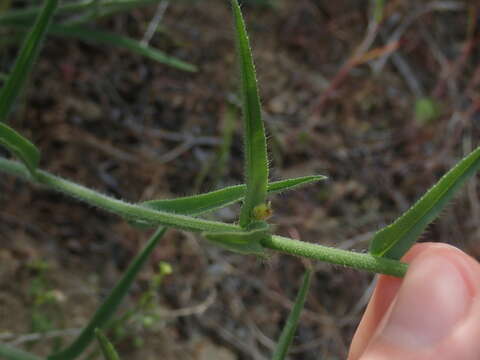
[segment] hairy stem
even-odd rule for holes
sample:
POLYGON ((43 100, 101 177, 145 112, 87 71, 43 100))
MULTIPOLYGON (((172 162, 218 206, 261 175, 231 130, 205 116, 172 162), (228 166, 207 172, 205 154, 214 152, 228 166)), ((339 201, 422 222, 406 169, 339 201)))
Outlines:
POLYGON ((145 207, 128 203, 122 200, 116 199, 65 179, 53 175, 45 171, 38 170, 34 179, 31 177, 24 166, 20 163, 0 158, 0 171, 2 171, 16 175, 24 179, 63 193, 71 197, 116 214, 129 220, 140 220, 155 224, 197 232, 206 231, 241 231, 241 227, 234 225, 215 221, 211 221, 155 210, 145 207))
MULTIPOLYGON (((0 158, 0 171, 13 175, 63 193, 69 196, 111 212, 128 219, 134 219, 192 231, 224 232, 241 231, 240 227, 236 225, 179 215, 155 210, 125 202, 108 196, 65 179, 53 175, 45 171, 38 170, 35 179, 31 177, 26 167, 20 163, 0 158)), ((323 261, 334 264, 365 270, 376 273, 381 273, 401 277, 405 274, 408 265, 395 260, 391 260, 384 258, 375 257, 369 254, 359 253, 318 245, 275 235, 261 242, 264 247, 284 253, 323 261)))
POLYGON ((375 257, 369 254, 363 253, 359 253, 300 241, 280 236, 273 235, 270 239, 266 239, 262 241, 262 245, 267 248, 288 254, 322 261, 330 263, 363 270, 376 273, 380 273, 399 277, 403 277, 407 271, 408 265, 399 261, 379 257, 375 257))

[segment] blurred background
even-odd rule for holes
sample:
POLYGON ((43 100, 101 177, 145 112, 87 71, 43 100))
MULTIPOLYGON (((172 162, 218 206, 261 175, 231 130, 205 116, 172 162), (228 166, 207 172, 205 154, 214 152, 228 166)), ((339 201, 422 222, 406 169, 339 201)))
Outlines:
MULTIPOLYGON (((327 174, 329 181, 272 198, 277 233, 315 243, 364 252, 373 233, 403 212, 458 160, 477 146, 480 132, 480 7, 476 1, 338 0, 243 0, 243 9, 253 49, 269 139, 272 180, 312 174, 327 174)), ((23 97, 9 123, 42 149, 42 168, 106 193, 132 202, 192 194, 242 182, 242 133, 237 93, 238 82, 230 8, 225 0, 165 1, 88 19, 87 28, 105 30, 134 39, 198 67, 198 72, 186 72, 139 55, 127 49, 62 37, 48 36, 23 97)), ((109 335, 124 359, 269 359, 300 284, 303 267, 301 259, 275 254, 265 261, 222 251, 189 233, 169 230, 125 301, 109 335)), ((150 234, 133 228, 119 218, 9 176, 0 176, 0 341, 43 354, 68 343, 77 334, 150 234)), ((314 280, 291 352, 291 359, 345 359, 351 338, 371 292, 373 275, 317 262, 314 280)), ((478 258, 480 254, 480 209, 477 180, 472 180, 422 239, 451 243, 478 258)), ((10 70, 23 35, 14 27, 1 25, 1 13, 42 3, 13 0, 0 6, 0 77, 10 70)), ((237 206, 216 213, 217 220, 236 222, 237 206)), ((100 359, 93 347, 85 359, 100 359)))

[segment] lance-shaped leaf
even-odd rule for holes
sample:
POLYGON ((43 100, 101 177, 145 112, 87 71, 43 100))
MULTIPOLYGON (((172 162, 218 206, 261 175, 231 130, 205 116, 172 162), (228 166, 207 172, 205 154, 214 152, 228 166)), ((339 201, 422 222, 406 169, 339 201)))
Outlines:
POLYGON ((36 146, 29 141, 4 123, 0 123, 0 143, 10 150, 14 155, 21 159, 21 160, 33 175, 38 165, 40 157, 40 153, 36 146))
MULTIPOLYGON (((152 200, 141 203, 141 205, 157 210, 192 216, 196 216, 216 210, 242 200, 245 195, 246 184, 231 186, 218 190, 202 194, 172 199, 152 200)), ((268 194, 278 193, 322 180, 326 179, 326 176, 314 175, 273 182, 268 185, 268 194)), ((141 227, 150 227, 155 225, 137 221, 131 221, 131 225, 137 225, 141 227)))
POLYGON ((0 91, 0 121, 4 121, 11 110, 15 101, 24 85, 29 74, 38 55, 41 45, 49 26, 57 6, 58 0, 46 0, 44 5, 35 22, 34 25, 27 35, 11 72, 8 77, 5 84, 0 91))
POLYGON ((261 243, 262 240, 272 235, 271 234, 268 224, 262 221, 263 222, 253 222, 249 225, 252 229, 240 232, 206 232, 202 234, 207 240, 219 246, 231 251, 245 255, 256 255, 262 257, 266 257, 265 249, 261 243))
POLYGON ((76 339, 66 348, 48 357, 48 360, 63 360, 68 359, 72 360, 79 356, 92 341, 95 335, 95 329, 102 328, 107 324, 115 312, 130 288, 137 275, 164 234, 167 228, 159 227, 149 240, 145 246, 133 260, 121 278, 99 308, 98 308, 88 324, 84 327, 76 339))
POLYGON ((286 323, 283 329, 276 348, 274 354, 272 358, 274 360, 281 360, 285 359, 286 355, 294 337, 302 310, 304 306, 305 302, 310 286, 312 275, 312 270, 307 269, 303 277, 303 281, 300 289, 298 293, 293 307, 290 313, 286 323))
POLYGON ((95 334, 99 344, 105 360, 120 360, 118 354, 113 345, 103 333, 99 328, 95 329, 95 334))
POLYGON ((268 177, 268 163, 266 139, 264 127, 261 115, 261 108, 254 65, 251 51, 245 25, 238 2, 237 0, 231 0, 234 19, 238 59, 240 67, 241 89, 244 124, 245 170, 245 181, 247 188, 244 203, 241 210, 239 223, 241 227, 246 227, 253 219, 252 212, 255 206, 265 203, 267 191, 268 177))
POLYGON ((431 222, 436 218, 448 202, 464 183, 471 176, 480 168, 480 147, 473 151, 448 172, 406 212, 394 222, 376 233, 370 244, 370 253, 375 256, 381 256, 393 259, 400 259, 405 253, 415 242, 428 225, 431 222))

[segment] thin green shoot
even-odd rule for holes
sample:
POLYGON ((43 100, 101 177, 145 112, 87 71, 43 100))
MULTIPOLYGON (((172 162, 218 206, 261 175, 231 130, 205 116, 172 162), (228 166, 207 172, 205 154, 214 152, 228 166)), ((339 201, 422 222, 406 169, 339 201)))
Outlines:
POLYGON ((34 25, 27 35, 16 60, 12 70, 9 74, 8 79, 0 91, 0 121, 5 121, 12 109, 15 101, 23 87, 37 57, 41 47, 42 43, 54 14, 59 0, 46 0, 44 5, 36 20, 34 25))
POLYGON ((88 324, 84 328, 77 338, 73 341, 71 345, 64 349, 48 357, 48 360, 63 360, 67 359, 71 360, 79 356, 92 341, 95 335, 95 329, 104 327, 108 323, 127 293, 140 270, 143 266, 165 232, 167 228, 159 227, 150 238, 145 246, 133 260, 119 281, 105 300, 95 313, 88 324))
POLYGON ((99 328, 95 329, 95 334, 103 355, 105 360, 120 360, 118 354, 113 345, 103 333, 99 328))
POLYGON ((301 287, 298 293, 293 307, 290 313, 286 323, 283 329, 276 348, 274 354, 272 358, 274 360, 282 360, 286 358, 289 348, 292 342, 299 322, 300 316, 306 300, 310 286, 313 272, 311 269, 307 269, 304 275, 301 287))

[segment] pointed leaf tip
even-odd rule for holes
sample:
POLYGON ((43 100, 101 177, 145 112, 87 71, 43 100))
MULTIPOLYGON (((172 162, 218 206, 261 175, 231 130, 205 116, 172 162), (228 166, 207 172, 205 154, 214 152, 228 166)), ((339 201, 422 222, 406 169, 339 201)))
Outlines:
POLYGON ((272 359, 275 360, 281 360, 285 359, 288 352, 290 346, 292 342, 296 331, 302 310, 304 306, 308 293, 310 287, 312 276, 313 270, 307 269, 304 275, 302 284, 297 296, 293 307, 285 325, 283 329, 272 359))
POLYGON ((440 213, 460 188, 480 167, 480 146, 459 162, 450 170, 408 210, 390 225, 382 229, 375 234, 370 245, 370 253, 375 256, 385 257, 392 259, 400 259, 416 241, 421 234, 425 229, 440 213))
POLYGON ((247 188, 244 203, 241 210, 240 217, 240 226, 245 227, 253 220, 253 210, 255 206, 265 202, 267 193, 268 177, 268 166, 267 145, 264 127, 261 114, 261 107, 254 64, 245 24, 238 1, 231 0, 232 10, 234 19, 237 50, 240 68, 242 103, 244 125, 245 161, 245 175, 247 188))

